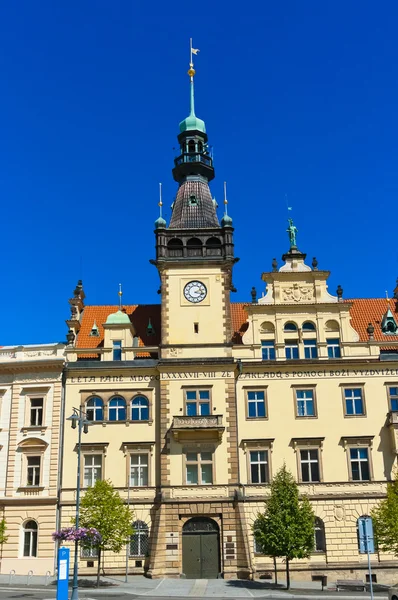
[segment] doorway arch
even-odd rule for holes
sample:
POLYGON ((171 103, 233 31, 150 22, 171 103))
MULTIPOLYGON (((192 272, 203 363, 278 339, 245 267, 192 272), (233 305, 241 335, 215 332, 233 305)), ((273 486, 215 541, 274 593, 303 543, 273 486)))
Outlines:
POLYGON ((191 579, 215 579, 219 576, 220 570, 220 537, 219 526, 213 519, 206 517, 193 517, 184 524, 182 534, 182 566, 185 577, 191 579))

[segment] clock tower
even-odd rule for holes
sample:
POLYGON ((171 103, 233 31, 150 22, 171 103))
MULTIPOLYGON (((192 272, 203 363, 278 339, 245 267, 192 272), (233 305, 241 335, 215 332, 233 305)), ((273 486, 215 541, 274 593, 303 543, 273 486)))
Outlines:
POLYGON ((228 215, 226 209, 227 202, 225 197, 225 212, 220 224, 216 211, 216 205, 209 188, 209 183, 215 176, 212 156, 208 144, 208 138, 204 121, 196 117, 194 105, 194 71, 192 57, 188 73, 190 80, 190 115, 180 123, 178 139, 180 152, 174 161, 173 176, 179 186, 173 206, 169 226, 161 216, 155 221, 156 249, 156 263, 161 280, 162 314, 161 353, 163 358, 205 358, 231 356, 231 338, 230 293, 233 289, 232 278, 232 267, 235 262, 234 253, 232 220, 228 215))

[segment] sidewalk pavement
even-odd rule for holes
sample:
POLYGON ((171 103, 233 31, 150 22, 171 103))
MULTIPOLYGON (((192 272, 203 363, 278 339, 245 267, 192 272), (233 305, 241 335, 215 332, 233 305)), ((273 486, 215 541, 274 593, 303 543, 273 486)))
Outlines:
MULTIPOLYGON (((214 579, 210 580, 174 579, 151 579, 140 576, 130 576, 127 583, 123 577, 101 577, 102 584, 100 588, 95 587, 95 577, 79 577, 79 589, 95 599, 103 594, 119 596, 123 594, 128 594, 133 596, 199 598, 279 598, 283 600, 294 598, 300 599, 321 600, 333 599, 340 600, 366 600, 369 596, 369 592, 335 592, 333 586, 322 591, 320 582, 314 582, 292 581, 290 591, 284 589, 285 582, 281 579, 279 588, 275 590, 270 582, 260 581, 232 580, 214 579)), ((0 575, 0 589, 5 590, 9 589, 40 590, 46 589, 53 595, 56 585, 56 581, 52 576, 47 579, 43 576, 25 576, 15 575, 12 579, 7 575, 0 575)), ((377 600, 385 600, 388 596, 387 589, 376 593, 377 600)))

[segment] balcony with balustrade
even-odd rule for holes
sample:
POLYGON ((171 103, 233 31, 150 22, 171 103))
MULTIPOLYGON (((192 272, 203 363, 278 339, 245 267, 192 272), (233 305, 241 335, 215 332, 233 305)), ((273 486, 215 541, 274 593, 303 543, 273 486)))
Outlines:
POLYGON ((222 415, 201 415, 199 416, 174 416, 171 428, 172 435, 176 441, 195 440, 214 440, 221 441, 222 435, 225 429, 223 425, 223 419, 222 415))

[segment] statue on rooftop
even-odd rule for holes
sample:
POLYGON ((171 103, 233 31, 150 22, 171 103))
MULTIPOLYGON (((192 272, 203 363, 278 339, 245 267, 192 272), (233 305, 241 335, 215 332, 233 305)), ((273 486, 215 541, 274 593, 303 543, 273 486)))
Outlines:
POLYGON ((289 237, 290 244, 290 248, 296 247, 296 235, 298 231, 297 227, 293 224, 293 219, 289 218, 288 220, 289 226, 287 230, 289 237))

